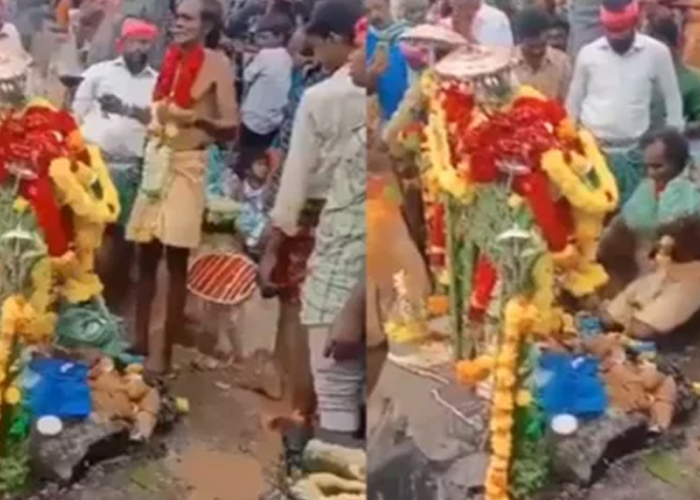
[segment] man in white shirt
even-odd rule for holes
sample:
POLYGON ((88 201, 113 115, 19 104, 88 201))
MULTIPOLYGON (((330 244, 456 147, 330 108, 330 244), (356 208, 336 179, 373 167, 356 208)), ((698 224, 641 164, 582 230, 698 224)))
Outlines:
POLYGON ((21 39, 20 33, 14 25, 8 22, 6 22, 4 8, 1 0, 0 1, 0 52, 4 52, 8 53, 12 52, 16 53, 23 52, 24 50, 21 39))
POLYGON ((601 12, 601 21, 605 30, 604 36, 582 48, 577 58, 567 101, 567 111, 572 118, 591 131, 601 143, 608 156, 609 162, 618 182, 622 204, 630 197, 643 175, 643 169, 638 144, 641 137, 650 130, 651 118, 651 101, 656 89, 663 97, 667 112, 666 125, 679 128, 683 127, 682 101, 672 57, 668 48, 662 43, 636 31, 640 10, 637 0, 604 0, 601 12))
MULTIPOLYGON (((366 121, 366 91, 353 83, 348 66, 349 55, 355 50, 355 25, 361 15, 360 4, 353 1, 322 0, 315 9, 306 31, 317 59, 332 76, 307 89, 304 93, 296 113, 290 145, 274 207, 270 213, 272 226, 260 267, 261 282, 266 290, 280 289, 280 282, 289 282, 297 272, 284 271, 283 259, 305 262, 310 256, 299 249, 299 244, 314 247, 313 239, 309 242, 309 231, 318 224, 318 207, 328 200, 334 177, 346 162, 358 152, 358 131, 366 121), (275 270, 281 275, 275 280, 275 270)), ((342 302, 339 289, 347 290, 347 281, 343 276, 330 273, 335 280, 325 296, 318 298, 316 289, 312 300, 306 293, 301 298, 301 321, 304 328, 285 341, 294 346, 292 381, 300 392, 295 407, 307 416, 308 409, 298 407, 304 404, 301 390, 311 361, 321 430, 348 436, 358 430, 360 410, 359 398, 364 368, 359 360, 340 362, 322 355, 330 326, 342 302), (308 330, 308 345, 299 346, 299 339, 303 339, 308 330)), ((351 227, 343 226, 342 231, 357 230, 356 220, 351 227)), ((358 247, 350 243, 344 250, 351 251, 358 247)), ((285 326, 288 335, 293 334, 291 326, 285 326)), ((298 262, 286 268, 299 267, 298 262)), ((281 325, 279 335, 284 336, 281 325)))
POLYGON ((150 107, 158 73, 148 65, 148 59, 158 32, 156 27, 140 20, 128 19, 123 24, 119 46, 122 55, 116 59, 96 64, 87 69, 83 75, 83 80, 76 92, 72 109, 81 124, 82 132, 86 140, 100 146, 119 194, 122 213, 113 232, 109 257, 104 261, 107 265, 102 274, 105 282, 105 295, 109 305, 118 309, 126 293, 133 249, 124 239, 124 227, 128 220, 139 186, 147 126, 150 121, 150 107))
POLYGON ((244 177, 253 162, 257 160, 272 144, 284 119, 284 113, 292 83, 292 75, 293 63, 292 58, 286 46, 287 39, 293 28, 286 16, 275 14, 268 14, 259 21, 256 27, 255 40, 259 50, 243 71, 244 89, 241 110, 241 127, 239 133, 240 158, 237 169, 240 176, 244 177))
POLYGON ((452 29, 470 41, 486 46, 510 48, 513 46, 513 35, 510 21, 504 12, 487 4, 482 0, 450 0, 452 8, 452 16, 442 20, 442 24, 452 29))

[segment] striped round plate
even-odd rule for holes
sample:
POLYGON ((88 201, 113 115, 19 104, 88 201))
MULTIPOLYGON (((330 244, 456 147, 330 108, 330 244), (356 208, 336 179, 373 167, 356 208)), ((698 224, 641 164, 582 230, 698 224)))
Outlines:
POLYGON ((223 305, 236 305, 250 297, 256 288, 256 275, 257 267, 251 260, 241 254, 218 252, 220 253, 209 253, 197 256, 190 266, 188 278, 188 288, 190 292, 204 300, 223 305))

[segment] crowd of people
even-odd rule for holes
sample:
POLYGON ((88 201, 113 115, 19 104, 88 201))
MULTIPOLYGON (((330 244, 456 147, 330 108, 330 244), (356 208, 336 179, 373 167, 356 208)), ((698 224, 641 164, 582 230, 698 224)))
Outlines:
MULTIPOLYGON (((151 373, 167 375, 172 368, 173 345, 193 345, 185 330, 188 265, 192 254, 201 244, 211 171, 223 162, 232 174, 218 179, 241 208, 236 225, 246 252, 259 263, 260 288, 267 297, 278 297, 283 310, 278 342, 287 354, 281 362, 300 421, 319 411, 321 428, 336 440, 353 442, 361 426, 363 373, 361 343, 363 313, 365 153, 365 91, 353 83, 348 68, 349 60, 360 55, 355 26, 365 12, 362 3, 348 0, 232 2, 232 6, 218 0, 181 0, 161 9, 150 2, 81 1, 45 3, 40 31, 53 33, 70 48, 72 65, 63 64, 60 82, 65 93, 55 104, 68 106, 79 121, 86 139, 100 147, 118 191, 122 210, 118 222, 109 229, 100 264, 107 304, 115 313, 127 315, 127 297, 135 295, 133 353, 145 357, 151 373), (152 325, 152 312, 161 258, 167 273, 165 325, 152 325)), ((27 20, 19 13, 27 6, 3 4, 1 49, 37 53, 40 36, 26 36, 11 22, 27 20)), ((67 53, 59 50, 48 66, 67 53)))
MULTIPOLYGON (((246 251, 258 262, 260 287, 265 296, 278 297, 283 311, 278 336, 286 346, 284 364, 298 421, 309 424, 318 414, 321 429, 337 440, 349 443, 361 433, 365 382, 377 375, 365 373, 366 298, 365 267, 365 211, 367 170, 388 159, 381 131, 400 109, 427 63, 425 54, 401 41, 401 34, 418 24, 431 23, 449 28, 473 44, 513 50, 516 80, 565 105, 570 117, 591 131, 604 149, 617 180, 623 202, 634 201, 645 176, 653 179, 657 195, 678 176, 693 176, 688 166, 700 133, 700 74, 682 60, 682 28, 674 15, 654 15, 636 0, 603 0, 598 18, 604 35, 578 47, 570 35, 565 6, 543 1, 532 7, 494 6, 483 0, 308 0, 187 0, 175 1, 63 0, 36 4, 41 30, 56 34, 71 50, 74 69, 59 76, 67 91, 66 101, 79 120, 86 138, 101 148, 119 193, 123 215, 110 231, 101 268, 109 307, 122 315, 131 285, 128 269, 137 268, 134 352, 147 357, 149 370, 163 374, 171 369, 173 344, 190 344, 185 332, 188 261, 201 242, 209 169, 220 160, 233 172, 230 195, 240 202, 246 215, 239 225, 246 251), (163 329, 150 325, 160 259, 165 259, 167 271, 167 313, 163 329)), ((0 0, 5 9, 0 27, 0 50, 37 50, 39 37, 27 32, 21 6, 0 0)), ((671 300, 693 301, 683 318, 640 317, 639 335, 665 331, 696 312, 700 295, 680 286, 671 300)), ((420 198, 420 189, 404 189, 406 223, 419 256, 426 241, 419 224, 412 223, 410 198, 420 198)), ((610 226, 629 233, 631 218, 622 217, 610 226)), ((620 254, 620 245, 610 244, 612 258, 620 254)), ((381 352, 387 346, 380 340, 372 343, 381 352)), ((619 282, 627 283, 637 276, 629 274, 619 282)))

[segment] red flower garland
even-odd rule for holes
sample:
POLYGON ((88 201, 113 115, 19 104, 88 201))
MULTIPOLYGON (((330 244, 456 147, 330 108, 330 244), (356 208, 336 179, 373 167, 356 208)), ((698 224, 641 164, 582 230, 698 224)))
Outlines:
MULTIPOLYGON (((508 110, 494 112, 488 119, 476 126, 472 126, 475 109, 474 98, 454 85, 443 90, 443 104, 452 133, 460 143, 452 147, 456 158, 469 156, 469 180, 478 183, 491 183, 503 178, 505 174, 498 167, 504 164, 523 165, 531 173, 514 176, 513 189, 527 200, 537 224, 540 228, 550 250, 556 252, 563 250, 568 243, 573 230, 570 205, 564 200, 554 200, 548 178, 539 168, 543 154, 552 149, 560 149, 565 151, 580 150, 581 146, 577 140, 559 138, 556 133, 557 128, 566 118, 566 112, 560 104, 553 100, 546 100, 530 97, 519 97, 508 110)), ((487 268, 482 265, 481 277, 474 284, 483 279, 490 282, 491 276, 487 268)))
POLYGON ((471 320, 476 321, 481 321, 485 314, 491 301, 492 295, 498 280, 498 274, 496 269, 488 258, 483 255, 479 255, 472 280, 472 291, 469 304, 468 315, 471 320))
POLYGON ((32 177, 21 180, 19 192, 31 205, 51 256, 62 256, 69 248, 71 230, 66 227, 59 204, 55 198, 51 181, 48 175, 48 170, 51 163, 56 158, 70 156, 71 152, 67 141, 69 136, 78 130, 76 122, 67 112, 55 110, 40 105, 28 107, 22 114, 7 114, 0 121, 0 183, 9 180, 12 174, 10 168, 15 165, 32 170, 32 177))
POLYGON ((549 179, 543 171, 539 170, 524 176, 520 176, 514 179, 513 187, 515 191, 527 201, 537 225, 540 229, 550 251, 559 252, 565 249, 573 232, 573 222, 569 203, 564 198, 556 202, 551 193, 549 179))
POLYGON ((463 140, 472 126, 474 115, 474 110, 476 109, 474 95, 465 92, 456 84, 450 84, 442 89, 442 105, 445 112, 445 117, 447 121, 456 133, 449 135, 449 142, 450 152, 453 158, 460 158, 469 154, 468 146, 465 145, 463 140))
POLYGON ((54 196, 52 181, 48 176, 43 176, 31 181, 23 181, 20 187, 20 193, 30 204, 36 217, 37 223, 43 234, 47 245, 48 253, 51 257, 59 257, 65 254, 69 249, 70 240, 68 236, 72 231, 62 213, 59 205, 54 196))
POLYGON ((429 230, 428 241, 429 246, 428 250, 430 265, 435 270, 442 270, 446 264, 446 249, 447 245, 446 220, 446 212, 443 203, 433 203, 429 208, 430 214, 427 221, 429 230))
POLYGON ((205 60, 205 50, 203 46, 199 45, 185 52, 179 45, 171 45, 165 56, 154 91, 153 98, 155 102, 168 99, 182 109, 190 109, 193 105, 192 89, 205 60))

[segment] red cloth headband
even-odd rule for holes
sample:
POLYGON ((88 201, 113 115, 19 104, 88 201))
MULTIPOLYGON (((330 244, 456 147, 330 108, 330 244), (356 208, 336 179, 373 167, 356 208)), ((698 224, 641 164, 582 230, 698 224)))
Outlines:
POLYGON ((126 19, 122 26, 120 38, 117 43, 117 48, 120 53, 123 47, 124 41, 130 39, 136 39, 150 41, 154 40, 158 35, 158 28, 154 25, 142 20, 136 19, 126 19))
POLYGON ((640 6, 638 0, 635 0, 626 6, 624 10, 620 12, 615 12, 608 10, 601 6, 600 13, 601 22, 604 28, 610 31, 623 31, 634 28, 637 24, 640 12, 640 6))

